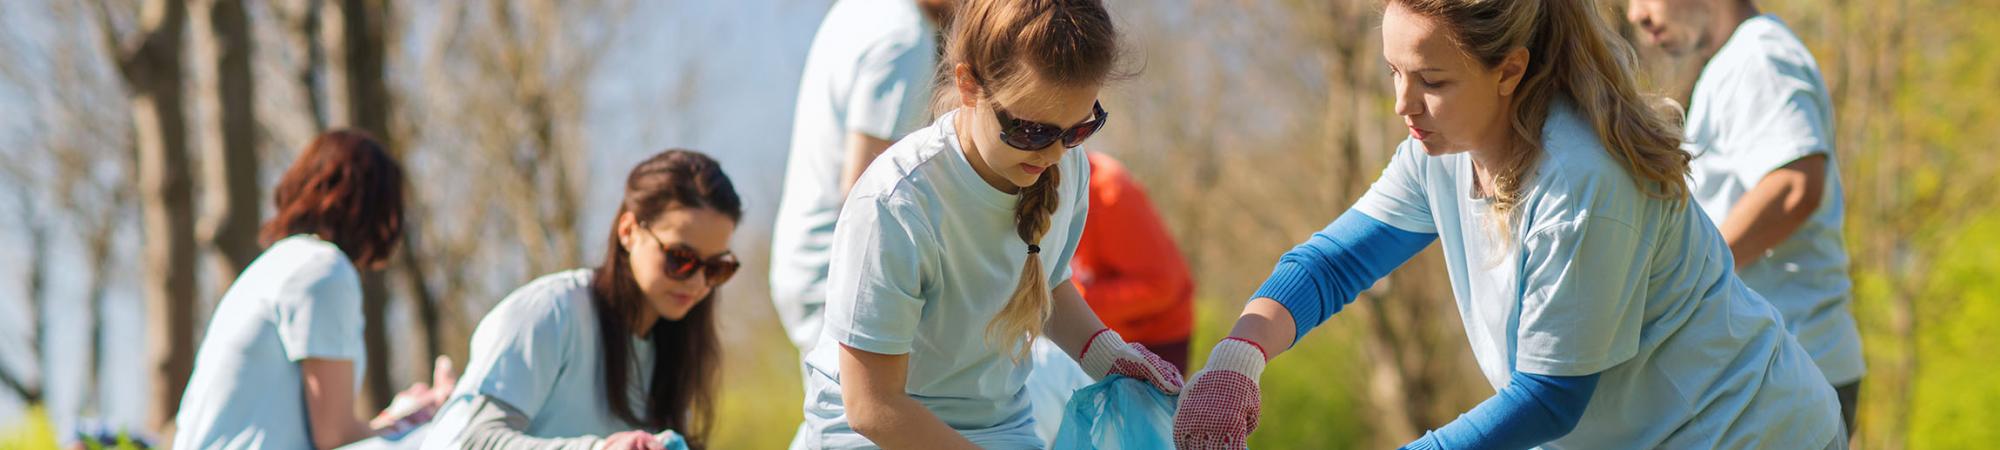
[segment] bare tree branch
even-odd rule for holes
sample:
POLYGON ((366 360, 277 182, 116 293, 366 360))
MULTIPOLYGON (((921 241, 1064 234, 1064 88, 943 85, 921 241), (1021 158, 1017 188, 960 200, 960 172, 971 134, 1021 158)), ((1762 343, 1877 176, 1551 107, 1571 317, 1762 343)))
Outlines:
POLYGON ((112 58, 113 67, 130 79, 131 75, 129 67, 133 64, 128 61, 129 55, 135 52, 128 49, 136 45, 127 42, 124 32, 119 29, 118 22, 114 17, 114 7, 108 2, 112 0, 98 0, 93 3, 96 7, 97 29, 105 54, 112 58))
POLYGON ((3 385, 17 397, 25 403, 31 404, 38 403, 41 399, 41 395, 38 388, 30 388, 16 377, 11 371, 5 370, 0 370, 0 385, 3 385))

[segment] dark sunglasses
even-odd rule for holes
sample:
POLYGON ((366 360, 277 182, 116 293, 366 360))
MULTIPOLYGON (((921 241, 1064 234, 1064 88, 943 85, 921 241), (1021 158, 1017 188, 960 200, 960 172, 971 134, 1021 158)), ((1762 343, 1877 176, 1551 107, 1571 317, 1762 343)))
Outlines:
POLYGON ((1108 117, 1108 113, 1101 107, 1101 103, 1094 103, 1092 118, 1067 129, 1059 126, 1020 119, 1012 116, 996 103, 992 105, 997 121, 1001 128, 1000 135, 1002 142, 1017 149, 1027 151, 1038 151, 1059 140, 1065 148, 1074 148, 1100 130, 1108 117))
POLYGON ((677 281, 687 280, 698 271, 704 273, 708 286, 713 287, 718 286, 727 281, 737 272, 741 265, 732 254, 727 252, 707 259, 701 258, 698 252, 683 245, 669 246, 645 224, 640 224, 639 228, 651 236, 660 247, 664 256, 662 273, 670 279, 677 281))

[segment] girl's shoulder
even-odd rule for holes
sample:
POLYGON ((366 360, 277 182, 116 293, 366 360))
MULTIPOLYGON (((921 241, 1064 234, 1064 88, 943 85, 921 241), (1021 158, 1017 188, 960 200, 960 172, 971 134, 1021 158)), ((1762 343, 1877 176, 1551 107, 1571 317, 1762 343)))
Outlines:
POLYGON ((889 147, 868 166, 852 188, 851 196, 894 196, 907 189, 909 185, 923 183, 935 175, 926 173, 928 168, 939 164, 943 158, 949 158, 956 149, 955 136, 950 129, 950 113, 930 125, 909 134, 889 147))
POLYGON ((1799 86, 1798 81, 1804 81, 1803 87, 1820 83, 1813 81, 1819 78, 1816 59, 1798 36, 1780 20, 1765 14, 1744 22, 1739 27, 1702 69, 1696 83, 1697 91, 1719 93, 1696 99, 1725 101, 1751 99, 1783 92, 1786 86, 1799 86))
POLYGON ((1576 207, 1621 202, 1643 202, 1648 196, 1637 187, 1637 180, 1607 148, 1592 124, 1583 118, 1566 98, 1551 103, 1542 138, 1543 157, 1536 166, 1532 183, 1533 195, 1571 200, 1567 202, 1538 202, 1545 206, 1556 206, 1577 203, 1576 207))
POLYGON ((937 205, 970 197, 989 197, 1000 194, 983 192, 988 188, 979 179, 958 140, 954 122, 957 111, 942 114, 928 126, 911 133, 891 146, 875 159, 863 173, 850 192, 849 204, 869 200, 917 206, 921 209, 929 209, 937 205))
POLYGON ((1550 182, 1581 181, 1615 173, 1624 174, 1624 168, 1609 152, 1592 122, 1583 116, 1571 100, 1565 97, 1560 97, 1550 102, 1541 137, 1543 159, 1537 165, 1536 176, 1541 179, 1536 185, 1550 182))
POLYGON ((550 323, 560 328, 568 328, 568 324, 588 321, 578 321, 579 311, 589 311, 591 299, 590 284, 593 273, 592 269, 574 269, 542 276, 515 290, 502 300, 488 315, 488 320, 498 320, 508 322, 516 326, 528 323, 550 323))
POLYGON ((309 235, 295 235, 274 243, 249 266, 230 291, 246 290, 259 295, 271 294, 279 301, 319 301, 343 299, 360 302, 360 274, 347 256, 336 245, 309 235))
POLYGON ((329 270, 335 274, 358 278, 358 273, 344 252, 334 244, 311 235, 302 234, 288 237, 275 242, 259 257, 259 261, 266 261, 284 266, 297 267, 323 268, 329 270))

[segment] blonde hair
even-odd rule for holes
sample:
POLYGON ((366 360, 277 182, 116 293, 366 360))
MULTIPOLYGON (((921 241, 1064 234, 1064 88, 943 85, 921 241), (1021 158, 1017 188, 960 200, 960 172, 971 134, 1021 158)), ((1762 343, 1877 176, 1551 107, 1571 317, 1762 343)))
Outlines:
MULTIPOLYGON (((1057 86, 1075 87, 1100 85, 1112 78, 1118 54, 1117 33, 1107 10, 1099 0, 970 0, 960 5, 947 34, 937 89, 939 110, 959 103, 953 75, 957 66, 964 64, 985 95, 1008 95, 1010 101, 1029 95, 1021 90, 1032 80, 1057 86)), ((1017 234, 1030 248, 1017 285, 1006 304, 986 326, 986 341, 992 347, 1012 354, 1017 362, 1028 355, 1031 340, 1043 334, 1043 325, 1052 313, 1049 281, 1042 267, 1039 243, 1050 227, 1050 217, 1059 207, 1060 166, 1051 166, 1036 182, 1020 191, 1014 213, 1017 234)))
POLYGON ((1685 201, 1689 195, 1688 178, 1691 156, 1680 148, 1681 132, 1670 101, 1662 102, 1640 94, 1634 74, 1637 54, 1585 0, 1387 0, 1417 14, 1437 19, 1451 32, 1455 44, 1488 67, 1496 66, 1515 48, 1525 48, 1530 55, 1527 67, 1512 98, 1511 144, 1515 148, 1495 170, 1493 204, 1500 236, 1510 236, 1514 213, 1522 199, 1525 184, 1543 150, 1539 139, 1552 102, 1560 94, 1573 100, 1578 114, 1590 121, 1606 150, 1611 153, 1649 196, 1685 201))

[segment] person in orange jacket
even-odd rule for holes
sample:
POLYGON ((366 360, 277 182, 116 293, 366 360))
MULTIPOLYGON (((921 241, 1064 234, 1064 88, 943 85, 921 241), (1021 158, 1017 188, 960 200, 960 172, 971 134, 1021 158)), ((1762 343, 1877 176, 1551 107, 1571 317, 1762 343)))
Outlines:
POLYGON ((1188 359, 1188 343, 1192 329, 1194 287, 1188 265, 1140 185, 1135 182, 1122 164, 1104 153, 1090 151, 1087 156, 1090 167, 1089 208, 1083 233, 1072 263, 1075 279, 1086 301, 1106 325, 1130 341, 1140 343, 1185 372, 1188 359))

